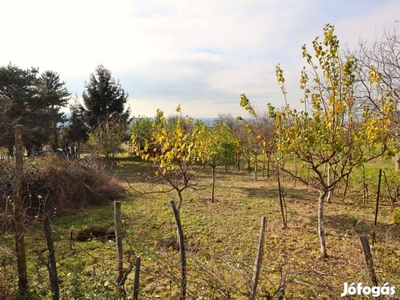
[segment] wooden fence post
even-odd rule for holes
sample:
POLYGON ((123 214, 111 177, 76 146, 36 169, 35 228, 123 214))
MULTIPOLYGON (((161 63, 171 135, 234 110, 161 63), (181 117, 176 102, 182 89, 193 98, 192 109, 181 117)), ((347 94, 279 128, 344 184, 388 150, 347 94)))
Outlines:
POLYGON ((58 300, 59 298, 59 288, 57 272, 55 254, 54 245, 52 235, 49 218, 46 212, 44 215, 43 229, 47 245, 49 252, 48 257, 48 261, 47 266, 49 274, 53 299, 54 300, 58 300))
POLYGON ((139 292, 139 278, 140 272, 141 258, 139 257, 136 258, 135 267, 134 285, 133 294, 133 298, 134 300, 138 300, 139 292))
POLYGON ((376 240, 376 230, 378 214, 379 205, 380 191, 381 185, 382 169, 379 170, 378 186, 376 202, 375 215, 374 224, 374 228, 372 238, 372 245, 374 245, 376 240))
POLYGON ((186 256, 183 230, 181 224, 179 212, 177 209, 174 201, 171 201, 170 203, 174 217, 177 228, 178 239, 180 251, 181 269, 181 278, 180 295, 179 300, 185 300, 186 298, 186 276, 187 278, 186 269, 186 256))
POLYGON ((22 197, 23 175, 23 161, 22 136, 23 132, 22 125, 16 125, 15 138, 16 155, 15 166, 15 178, 13 195, 14 197, 14 212, 15 232, 15 240, 17 260, 18 267, 19 287, 19 293, 23 296, 27 295, 28 289, 28 282, 27 273, 26 258, 24 238, 23 215, 23 201, 22 197))
POLYGON ((262 261, 264 253, 264 242, 265 232, 266 222, 266 218, 264 215, 261 219, 260 231, 259 236, 258 250, 254 266, 254 268, 252 280, 251 291, 248 299, 251 300, 256 300, 258 282, 259 280, 259 276, 261 269, 262 261))
POLYGON ((363 250, 367 267, 369 271, 370 278, 374 286, 378 286, 378 283, 375 271, 373 265, 373 261, 370 249, 370 244, 369 246, 368 238, 365 236, 360 236, 360 240, 362 245, 363 250))
POLYGON ((366 166, 362 166, 362 170, 363 186, 363 204, 365 207, 368 195, 368 191, 366 182, 365 167, 366 166))
POLYGON ((122 241, 121 226, 122 228, 121 221, 121 203, 118 201, 114 201, 114 217, 115 233, 117 249, 117 264, 118 278, 117 280, 120 285, 122 281, 124 276, 123 263, 123 258, 122 241))

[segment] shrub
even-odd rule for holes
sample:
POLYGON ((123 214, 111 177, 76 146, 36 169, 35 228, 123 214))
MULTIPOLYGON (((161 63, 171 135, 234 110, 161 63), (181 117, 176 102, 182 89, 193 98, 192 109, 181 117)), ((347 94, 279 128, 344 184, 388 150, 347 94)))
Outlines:
MULTIPOLYGON (((24 162, 23 200, 27 215, 33 217, 41 217, 44 211, 60 214, 64 214, 70 211, 81 209, 89 205, 98 205, 114 199, 120 195, 124 190, 117 182, 110 172, 110 168, 100 161, 95 159, 69 160, 53 156, 49 156, 36 160, 24 162)), ((0 175, 1 207, 5 213, 10 212, 12 205, 12 195, 14 176, 14 163, 9 161, 2 161, 1 166, 0 175)))

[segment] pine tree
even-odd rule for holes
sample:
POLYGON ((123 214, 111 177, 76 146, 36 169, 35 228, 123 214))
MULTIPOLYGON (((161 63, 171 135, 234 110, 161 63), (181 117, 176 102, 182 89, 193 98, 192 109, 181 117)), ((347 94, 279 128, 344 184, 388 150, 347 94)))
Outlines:
POLYGON ((84 116, 87 123, 91 129, 95 129, 100 126, 106 126, 106 124, 112 122, 121 124, 126 122, 130 113, 130 109, 124 109, 129 95, 123 90, 119 82, 114 80, 110 71, 100 64, 96 69, 95 74, 91 73, 89 82, 85 84, 86 91, 83 92, 84 110, 84 116))

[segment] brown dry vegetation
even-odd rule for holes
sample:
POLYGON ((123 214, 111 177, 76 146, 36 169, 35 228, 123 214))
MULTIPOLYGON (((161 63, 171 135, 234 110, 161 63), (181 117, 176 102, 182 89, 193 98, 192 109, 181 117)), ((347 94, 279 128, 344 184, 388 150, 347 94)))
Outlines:
MULTIPOLYGON (((275 177, 267 178, 260 176, 258 181, 253 181, 253 175, 243 171, 217 169, 216 203, 210 202, 210 191, 211 173, 206 171, 199 175, 197 190, 185 190, 181 213, 181 217, 187 245, 188 271, 188 299, 247 299, 256 251, 261 216, 267 216, 267 224, 264 259, 259 287, 258 299, 265 299, 269 295, 277 299, 281 291, 285 290, 285 299, 339 299, 345 282, 362 282, 366 285, 371 284, 369 278, 359 240, 361 234, 372 237, 377 178, 380 163, 367 168, 370 197, 366 206, 362 206, 362 189, 359 169, 351 178, 350 187, 346 199, 342 199, 343 185, 337 189, 332 202, 326 206, 326 225, 329 259, 319 259, 319 242, 317 230, 317 192, 284 177, 284 183, 288 214, 288 229, 283 228, 280 213, 278 191, 275 177)), ((140 286, 140 299, 177 299, 179 292, 179 256, 176 243, 176 230, 169 202, 177 197, 174 193, 156 193, 168 187, 161 182, 151 184, 141 174, 149 172, 145 164, 131 159, 116 159, 114 163, 114 172, 122 184, 129 188, 127 181, 133 189, 121 199, 123 219, 125 267, 139 255, 142 259, 140 286)), ((92 208, 52 219, 62 299, 94 298, 116 299, 121 295, 115 285, 116 273, 115 242, 97 236, 96 232, 105 235, 113 230, 113 211, 110 205, 92 208), (72 226, 76 237, 83 233, 90 233, 86 241, 75 241, 70 249, 69 232, 72 226)), ((386 189, 382 188, 382 195, 377 228, 377 241, 372 251, 379 284, 388 283, 400 288, 399 249, 400 226, 393 224, 386 189)), ((35 284, 37 299, 49 297, 46 271, 37 254, 44 248, 39 226, 29 226, 27 230, 27 247, 30 259, 29 271, 31 286, 35 284)), ((1 239, 3 258, 2 271, 8 271, 10 282, 15 282, 15 273, 11 265, 14 261, 11 248, 12 236, 8 233, 1 239)), ((125 286, 128 296, 132 296, 133 273, 129 273, 125 286)), ((388 166, 385 170, 392 188, 398 180, 388 166)), ((0 289, 8 287, 11 293, 15 286, 0 280, 0 289)))
MULTIPOLYGON (((26 160, 24 164, 24 172, 23 189, 22 196, 24 200, 24 209, 27 221, 32 218, 42 219, 45 212, 51 216, 60 216, 72 211, 78 211, 90 205, 96 205, 103 204, 119 196, 125 190, 110 173, 111 168, 103 162, 94 159, 74 160, 61 159, 56 156, 49 156, 44 158, 33 160, 26 160)), ((2 200, 0 206, 0 218, 5 220, 10 219, 12 212, 12 196, 14 177, 14 162, 7 160, 0 160, 0 166, 1 170, 0 175, 0 196, 2 200)))

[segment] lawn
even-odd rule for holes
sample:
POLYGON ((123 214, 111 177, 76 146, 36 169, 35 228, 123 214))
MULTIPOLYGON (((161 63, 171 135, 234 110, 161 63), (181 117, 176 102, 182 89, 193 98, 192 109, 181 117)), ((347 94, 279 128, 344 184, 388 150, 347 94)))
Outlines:
MULTIPOLYGON (((400 257, 400 226, 393 223, 388 188, 382 179, 381 194, 377 227, 374 229, 375 205, 379 168, 384 168, 387 181, 392 194, 399 177, 392 172, 390 162, 380 161, 366 165, 365 172, 369 195, 367 202, 363 206, 362 170, 358 168, 350 179, 348 192, 343 199, 344 183, 338 187, 330 204, 325 206, 325 221, 329 259, 319 259, 319 239, 317 229, 317 192, 287 177, 282 178, 287 208, 288 228, 283 228, 276 177, 266 178, 260 173, 256 182, 252 173, 217 167, 216 198, 215 204, 210 201, 211 170, 204 170, 196 179, 196 190, 185 190, 181 212, 181 219, 187 248, 188 270, 188 299, 247 299, 256 255, 261 216, 267 217, 265 248, 257 299, 276 299, 284 291, 285 299, 338 299, 343 291, 343 282, 371 285, 359 237, 366 234, 371 242, 372 231, 376 231, 377 240, 372 249, 373 261, 379 284, 400 287, 399 261, 400 257)), ((146 165, 132 158, 120 158, 113 161, 113 171, 127 192, 118 199, 122 205, 124 260, 125 269, 140 255, 142 263, 140 270, 140 299, 177 299, 179 294, 180 268, 176 229, 170 205, 170 200, 176 200, 177 195, 172 192, 165 192, 169 186, 161 182, 150 183, 142 174, 151 174, 146 165)), ((100 298, 117 299, 122 295, 116 286, 116 248, 113 234, 113 203, 103 206, 96 206, 65 216, 56 217, 51 220, 56 250, 57 263, 62 299, 89 299, 100 298), (74 242, 70 242, 70 232, 73 227, 74 242)), ((44 259, 46 248, 40 224, 33 222, 26 229, 26 243, 29 265, 29 277, 33 298, 50 300, 48 277, 44 259)), ((15 262, 12 253, 13 231, 8 231, 0 242, 2 254, 2 273, 7 275, 0 279, 0 289, 10 288, 10 292, 16 289, 16 277, 12 266, 15 262)), ((127 277, 125 284, 126 298, 132 298, 134 270, 127 277)))

